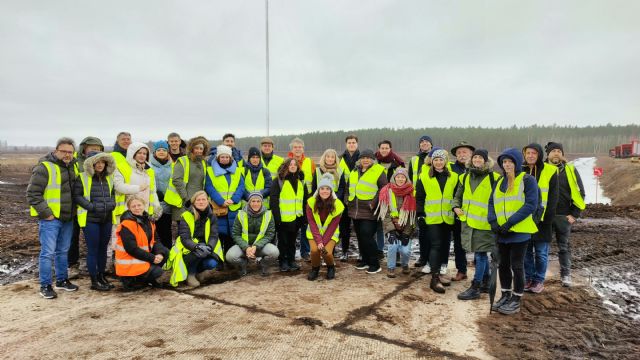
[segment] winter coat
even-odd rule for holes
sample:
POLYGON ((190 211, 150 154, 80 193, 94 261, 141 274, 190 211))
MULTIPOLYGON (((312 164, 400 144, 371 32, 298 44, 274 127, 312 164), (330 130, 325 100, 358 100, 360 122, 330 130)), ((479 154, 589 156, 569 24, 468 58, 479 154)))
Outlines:
MULTIPOLYGON (((218 163, 217 159, 210 160, 211 167, 215 177, 216 176, 224 176, 228 184, 231 184, 231 175, 240 170, 234 160, 229 167, 224 168, 218 163)), ((227 215, 218 218, 218 230, 220 234, 231 236, 231 231, 237 215, 237 210, 232 212, 229 208, 227 215)), ((206 176, 205 190, 210 197, 211 201, 215 202, 218 206, 222 206, 225 200, 214 186, 209 176, 206 176)), ((241 175, 238 186, 231 198, 235 205, 241 202, 244 191, 244 180, 241 175)))
POLYGON ((84 190, 81 178, 76 181, 74 187, 74 200, 78 205, 87 210, 87 222, 98 223, 104 223, 111 222, 111 218, 112 212, 115 208, 115 199, 114 190, 110 189, 106 178, 114 173, 115 169, 115 161, 111 155, 107 153, 99 153, 85 160, 83 165, 85 173, 92 178, 92 182, 90 192, 90 201, 84 197, 84 190), (94 165, 99 161, 106 161, 107 165, 101 174, 95 173, 94 165))
MULTIPOLYGON (((205 225, 208 218, 210 221, 210 231, 208 244, 213 248, 215 247, 218 237, 218 233, 217 218, 209 206, 205 211, 201 213, 201 216, 196 221, 194 215, 194 232, 192 237, 191 231, 186 221, 180 221, 178 227, 178 236, 179 236, 183 246, 190 251, 194 251, 196 244, 193 240, 194 238, 198 239, 201 244, 204 239, 205 231, 205 225)), ((187 210, 193 213, 197 211, 193 206, 187 210)))
MULTIPOLYGON (((575 218, 579 218, 582 211, 574 205, 571 196, 571 189, 567 178, 567 174, 565 168, 565 162, 557 166, 559 171, 558 175, 559 191, 559 197, 555 215, 571 215, 575 218)), ((575 174, 578 185, 579 191, 583 199, 585 198, 585 190, 579 172, 575 169, 575 174)))
POLYGON ((164 164, 162 163, 152 155, 150 159, 150 166, 154 169, 156 184, 156 190, 158 194, 160 201, 163 201, 164 195, 168 186, 169 180, 171 178, 172 168, 172 162, 169 157, 164 164))
MULTIPOLYGON (((461 233, 461 242, 464 249, 470 252, 490 252, 494 250, 496 239, 495 234, 490 230, 480 230, 468 226, 466 222, 462 222, 461 233)), ((482 169, 476 169, 471 166, 471 159, 467 162, 466 166, 468 170, 467 174, 462 176, 461 182, 457 189, 453 199, 452 208, 462 208, 463 199, 463 195, 465 191, 466 179, 468 177, 471 191, 475 191, 477 187, 488 176, 494 176, 493 168, 494 164, 493 158, 485 163, 482 169)), ((497 183, 498 176, 494 182, 497 183)))
MULTIPOLYGON (((291 181, 287 178, 283 179, 275 178, 272 184, 269 201, 270 201, 270 209, 272 212, 277 229, 279 231, 283 229, 292 231, 299 228, 306 223, 306 217, 304 214, 304 205, 303 208, 303 214, 294 221, 281 223, 280 204, 280 193, 285 180, 290 182, 295 193, 298 185, 297 181, 291 181)), ((306 186, 304 186, 304 175, 300 170, 298 173, 298 179, 303 187, 303 204, 306 204, 309 194, 306 186)))
MULTIPOLYGON (((260 192, 265 200, 268 198, 270 194, 272 182, 271 173, 268 169, 263 166, 261 161, 257 167, 248 162, 244 166, 244 177, 246 182, 246 176, 251 176, 251 180, 254 185, 257 180, 259 173, 262 172, 264 179, 264 188, 260 192)), ((243 200, 248 201, 249 196, 250 192, 245 188, 243 192, 243 200)))
POLYGON ((31 178, 27 190, 27 200, 30 206, 34 207, 37 212, 40 219, 45 219, 54 214, 43 197, 49 178, 49 173, 43 162, 52 162, 60 167, 61 184, 60 215, 57 219, 63 222, 71 221, 76 213, 76 209, 73 200, 73 189, 76 179, 76 175, 74 171, 76 160, 72 159, 68 165, 61 160, 55 157, 54 153, 50 153, 40 159, 37 165, 33 168, 31 178))
MULTIPOLYGON (((131 196, 136 195, 147 201, 150 197, 150 190, 151 188, 150 177, 146 170, 150 168, 148 162, 141 166, 137 164, 133 157, 137 151, 144 147, 149 150, 148 146, 142 143, 133 143, 128 147, 126 159, 131 167, 131 174, 129 183, 125 183, 124 176, 117 167, 114 176, 114 186, 116 193, 126 194, 125 203, 131 196), (146 189, 142 191, 140 189, 142 185, 147 185, 146 189)), ((159 218, 162 214, 162 209, 156 193, 152 194, 152 205, 154 209, 154 218, 159 218)))
MULTIPOLYGON (((377 220, 377 216, 374 212, 377 207, 379 192, 388 182, 387 177, 383 171, 377 179, 377 185, 378 189, 373 199, 369 200, 361 200, 356 197, 351 201, 348 201, 348 215, 351 219, 364 220, 377 220)), ((363 174, 361 165, 358 163, 353 171, 358 171, 359 178, 363 174)), ((347 193, 346 197, 348 200, 349 194, 349 188, 347 188, 347 193)))
POLYGON ((234 223, 232 231, 232 236, 235 243, 237 245, 244 251, 250 246, 256 246, 257 250, 262 249, 265 245, 269 243, 274 239, 276 231, 274 218, 272 217, 263 238, 259 241, 255 242, 256 239, 261 227, 263 214, 268 211, 264 205, 262 207, 260 211, 256 214, 252 213, 249 209, 249 204, 246 204, 242 210, 247 214, 248 236, 248 242, 242 238, 242 224, 239 217, 237 217, 234 223))
MULTIPOLYGON (((393 223, 391 215, 391 211, 387 211, 382 223, 384 233, 387 234, 393 231, 396 231, 395 225, 393 223)), ((415 225, 411 225, 407 222, 400 233, 410 238, 412 236, 415 229, 415 225)), ((401 209, 402 205, 404 202, 404 197, 396 196, 396 201, 397 209, 401 209)))
MULTIPOLYGON (((175 187, 178 194, 182 199, 183 205, 188 203, 193 195, 198 191, 204 190, 203 185, 207 177, 206 172, 206 162, 203 168, 203 160, 198 160, 196 161, 189 159, 189 181, 185 184, 183 180, 184 176, 184 167, 180 161, 175 162, 172 175, 171 175, 174 187, 175 187)), ((178 208, 171 205, 172 213, 172 221, 180 221, 182 213, 186 211, 186 207, 178 208)))
POLYGON ((88 145, 96 145, 100 146, 100 151, 103 152, 104 148, 103 144, 99 138, 90 136, 83 139, 79 145, 77 155, 78 172, 84 172, 84 161, 86 160, 86 156, 84 155, 85 151, 85 147, 88 145))
MULTIPOLYGON (((126 227, 122 226, 120 230, 120 234, 125 251, 134 258, 153 264, 156 254, 162 254, 164 259, 168 259, 169 251, 158 239, 157 233, 156 235, 153 248, 149 251, 139 248, 137 242, 135 235, 126 227)), ((137 225, 141 226, 147 235, 147 239, 151 239, 152 235, 151 232, 152 226, 147 212, 140 216, 136 216, 127 210, 121 216, 121 220, 131 220, 136 221, 137 225)))
MULTIPOLYGON (((544 217, 541 222, 548 225, 552 224, 555 216, 559 195, 559 188, 558 175, 554 173, 549 182, 549 187, 547 205, 544 217)), ((544 152, 541 146, 535 142, 524 147, 522 151, 524 152, 526 148, 534 148, 538 153, 538 157, 535 166, 523 165, 523 169, 526 173, 535 177, 536 183, 538 182, 544 166, 543 156, 544 152)), ((546 240, 550 242, 550 239, 546 240)))

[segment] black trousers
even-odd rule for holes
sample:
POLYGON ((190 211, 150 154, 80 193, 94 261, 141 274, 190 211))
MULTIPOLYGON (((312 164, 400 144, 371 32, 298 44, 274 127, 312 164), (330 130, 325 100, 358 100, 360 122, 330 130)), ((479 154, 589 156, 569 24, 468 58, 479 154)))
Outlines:
POLYGON ((79 248, 79 243, 80 231, 81 229, 77 221, 77 217, 73 216, 73 232, 70 246, 68 252, 68 267, 74 266, 79 264, 79 259, 80 255, 79 248))
POLYGON ((429 237, 428 231, 427 230, 427 226, 424 220, 418 222, 418 229, 419 251, 419 255, 420 259, 426 262, 429 260, 431 243, 429 237))
POLYGON ((163 214, 156 222, 156 227, 157 233, 159 240, 163 245, 169 249, 173 246, 172 225, 172 218, 171 214, 163 214))
POLYGON ((513 293, 520 296, 523 294, 525 281, 524 264, 524 259, 527 247, 528 241, 513 243, 498 243, 499 259, 500 257, 499 268, 499 276, 502 289, 506 290, 510 289, 513 281, 513 293))
POLYGON ((438 274, 443 260, 443 253, 446 253, 448 258, 449 245, 452 226, 445 223, 438 224, 426 225, 428 236, 430 240, 430 248, 429 261, 432 273, 433 274, 438 274))
POLYGON ((340 240, 341 244, 342 254, 345 254, 349 252, 350 241, 351 227, 351 219, 348 215, 346 208, 341 218, 339 226, 340 234, 340 240))
POLYGON ((358 243, 360 254, 364 262, 369 266, 378 267, 379 265, 378 249, 376 240, 377 222, 376 220, 355 219, 353 221, 358 243))
POLYGON ((278 241, 277 245, 280 253, 279 258, 279 264, 290 264, 295 261, 296 241, 301 222, 299 221, 292 221, 294 222, 282 223, 277 228, 278 241))

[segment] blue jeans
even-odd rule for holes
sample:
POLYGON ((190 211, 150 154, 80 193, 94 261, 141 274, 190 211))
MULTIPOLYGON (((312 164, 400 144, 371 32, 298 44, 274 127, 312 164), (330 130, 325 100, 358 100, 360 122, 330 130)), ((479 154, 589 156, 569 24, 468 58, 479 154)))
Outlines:
POLYGON ((475 264, 475 271, 473 281, 480 283, 485 279, 488 279, 490 276, 490 265, 488 256, 486 252, 474 252, 475 264))
POLYGON ((210 270, 216 268, 217 264, 218 264, 216 260, 210 257, 209 257, 202 259, 198 259, 189 265, 187 270, 189 274, 196 274, 202 272, 206 270, 210 270))
POLYGON ((411 245, 412 241, 410 239, 407 245, 403 246, 400 241, 396 239, 392 244, 391 237, 389 243, 387 254, 387 265, 388 269, 396 269, 396 263, 397 253, 399 250, 401 257, 401 263, 403 267, 408 266, 409 260, 411 253, 411 245))
POLYGON ((534 282, 540 283, 544 282, 548 263, 548 254, 550 245, 548 242, 534 241, 532 240, 528 242, 524 261, 525 275, 526 281, 530 280, 534 282))
POLYGON ((106 268, 107 252, 109 243, 111 236, 112 225, 111 221, 104 223, 99 223, 87 222, 84 231, 84 235, 87 245, 87 265, 88 271, 91 276, 95 276, 98 273, 104 273, 106 268))
POLYGON ((377 247, 378 251, 383 251, 384 249, 384 239, 385 239, 382 225, 382 221, 378 221, 377 223, 376 238, 377 247))
POLYGON ((41 248, 39 259, 39 272, 40 284, 44 286, 52 284, 52 268, 55 264, 56 281, 62 281, 68 279, 68 251, 71 243, 71 239, 73 231, 73 221, 63 222, 55 218, 54 220, 39 220, 39 237, 41 248))

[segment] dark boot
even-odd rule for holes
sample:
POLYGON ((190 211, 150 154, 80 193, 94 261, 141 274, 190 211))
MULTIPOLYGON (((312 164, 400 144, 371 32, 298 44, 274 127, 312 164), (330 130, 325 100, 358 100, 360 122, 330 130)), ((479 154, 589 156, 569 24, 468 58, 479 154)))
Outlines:
POLYGON ((466 290, 459 294, 457 295, 458 299, 463 300, 469 300, 478 299, 480 296, 480 283, 475 281, 472 281, 471 286, 466 290))
POLYGON ((91 287, 89 287, 93 290, 102 291, 106 291, 110 290, 109 286, 105 284, 101 283, 96 275, 92 275, 94 276, 91 276, 91 287))
POLYGON ((521 296, 516 295, 512 295, 509 301, 498 307, 497 311, 502 314, 509 315, 515 314, 519 312, 520 310, 520 306, 521 296))
POLYGON ((259 263, 259 266, 261 270, 261 275, 264 276, 268 276, 270 275, 269 270, 269 261, 266 260, 268 259, 262 258, 259 263))
POLYGON ((289 269, 292 271, 296 271, 300 270, 300 266, 294 261, 289 261, 288 264, 289 269))
POLYGON ((104 273, 98 273, 97 276, 98 281, 106 285, 111 289, 115 288, 115 286, 108 281, 104 273))
POLYGON ((317 279, 319 275, 319 271, 320 267, 312 267, 312 269, 310 273, 308 275, 307 279, 310 281, 316 280, 317 279))
POLYGON ((326 278, 327 280, 331 280, 335 278, 335 266, 327 266, 327 271, 326 278))
POLYGON ((491 309, 493 310, 491 311, 497 311, 499 307, 500 307, 509 301, 511 297, 512 292, 510 291, 502 291, 502 295, 500 299, 495 303, 493 305, 491 309))
POLYGON ((489 293, 489 288, 490 278, 483 278, 482 282, 480 284, 480 293, 489 293))
POLYGON ((421 257, 414 263, 414 267, 424 267, 426 265, 427 261, 427 260, 421 257))
POLYGON ((444 294, 445 290, 444 286, 440 283, 439 274, 433 274, 432 277, 430 284, 430 288, 435 292, 437 293, 444 294))
POLYGON ((281 261, 279 267, 280 272, 289 272, 290 270, 290 268, 287 262, 285 261, 281 261))

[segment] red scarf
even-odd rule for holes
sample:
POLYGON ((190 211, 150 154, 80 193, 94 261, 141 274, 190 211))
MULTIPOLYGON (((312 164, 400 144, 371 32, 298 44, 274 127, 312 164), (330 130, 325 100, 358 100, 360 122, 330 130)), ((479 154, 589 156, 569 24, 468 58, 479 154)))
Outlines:
POLYGON ((378 213, 379 219, 384 219, 390 207, 390 190, 393 192, 396 198, 401 197, 403 198, 403 204, 399 210, 398 208, 400 224, 404 226, 408 224, 412 226, 415 222, 415 217, 417 205, 416 204, 416 200, 413 194, 414 187, 412 183, 408 182, 401 186, 399 186, 393 183, 389 183, 382 188, 379 193, 378 213))
POLYGON ((396 154, 395 152, 391 151, 388 155, 383 157, 378 150, 377 152, 376 150, 375 156, 379 163, 390 163, 394 162, 396 163, 401 167, 405 167, 405 164, 401 157, 396 154))

